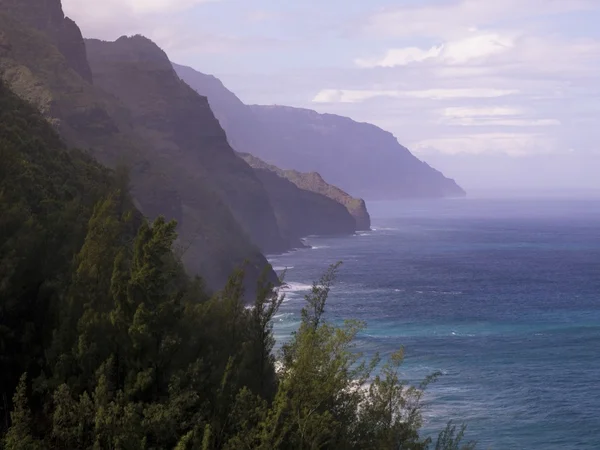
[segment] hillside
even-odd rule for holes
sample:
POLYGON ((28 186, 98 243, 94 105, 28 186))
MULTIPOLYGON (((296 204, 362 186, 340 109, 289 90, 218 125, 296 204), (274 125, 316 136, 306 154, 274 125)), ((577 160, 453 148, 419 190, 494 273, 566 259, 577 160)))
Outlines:
MULTIPOLYGON (((160 218, 148 223, 133 207, 124 173, 108 171, 83 152, 68 149, 40 112, 15 95, 0 82, 0 399, 0 448, 7 450, 74 449, 83 450, 114 449, 142 450, 231 449, 249 448, 282 450, 292 448, 356 449, 393 447, 429 449, 430 439, 420 435, 422 411, 420 389, 402 385, 398 377, 399 357, 393 357, 383 367, 384 378, 374 374, 378 357, 372 363, 357 352, 356 336, 364 327, 361 322, 349 321, 342 325, 328 321, 324 313, 338 266, 334 264, 313 287, 300 316, 301 324, 285 345, 277 372, 273 326, 284 298, 272 285, 261 280, 252 309, 243 304, 243 282, 238 271, 231 276, 225 289, 210 297, 196 280, 186 276, 173 250, 176 223, 160 218)), ((473 449, 458 446, 462 433, 454 440, 457 428, 451 425, 439 435, 437 450, 473 449)))
MULTIPOLYGON (((132 193, 139 208, 150 219, 162 214, 179 222, 180 251, 190 273, 201 274, 211 288, 217 288, 223 285, 234 268, 246 261, 250 278, 256 278, 267 262, 246 232, 235 219, 228 204, 222 197, 205 172, 199 169, 181 173, 177 163, 178 149, 162 145, 159 133, 139 133, 139 111, 132 111, 120 100, 92 84, 73 67, 88 64, 81 52, 63 54, 56 45, 56 36, 65 22, 59 1, 40 2, 33 0, 20 0, 16 9, 14 1, 0 0, 0 78, 21 97, 35 105, 55 127, 70 146, 89 149, 99 161, 111 167, 125 164, 131 168, 132 193)), ((206 139, 215 143, 215 148, 225 147, 223 131, 218 127, 213 136, 206 139)), ((81 34, 73 23, 69 26, 72 39, 75 33, 83 44, 81 34)), ((232 156, 229 160, 235 169, 239 167, 238 158, 232 156)), ((195 94, 191 103, 200 104, 202 99, 195 94)), ((254 178, 255 185, 261 184, 254 178)))
MULTIPOLYGON (((370 217, 364 200, 354 198, 340 189, 327 183, 318 173, 303 173, 292 170, 283 170, 268 164, 253 155, 247 154, 239 154, 248 164, 256 170, 269 172, 277 175, 280 179, 284 179, 291 183, 301 190, 310 192, 327 198, 336 203, 340 204, 345 207, 349 214, 353 217, 355 224, 355 231, 362 231, 369 230, 371 225, 370 217)), ((322 234, 320 233, 308 233, 311 234, 322 234)))
MULTIPOLYGON (((206 99, 195 92, 176 75, 165 53, 151 41, 140 36, 129 38, 123 37, 114 42, 104 42, 96 40, 86 40, 86 47, 95 85, 118 98, 131 112, 132 125, 136 133, 152 142, 159 152, 169 158, 176 178, 203 178, 213 187, 230 208, 234 216, 261 250, 268 252, 286 251, 287 245, 279 234, 275 217, 264 188, 246 163, 237 158, 227 141, 225 133, 214 116, 206 99)), ((188 186, 181 186, 179 190, 186 195, 188 186)))
MULTIPOLYGON (((108 193, 114 182, 108 171, 81 151, 68 150, 51 127, 36 110, 15 95, 0 81, 0 356, 0 392, 14 384, 25 368, 8 367, 3 364, 8 360, 41 351, 40 344, 29 331, 46 318, 52 302, 56 301, 56 291, 66 283, 64 273, 70 269, 74 255, 82 244, 95 203, 108 193)), ((3 409, 5 404, 0 407, 0 418, 3 409)))
POLYGON ((230 142, 236 151, 252 154, 275 166, 306 172, 318 172, 328 182, 353 195, 368 199, 428 198, 464 196, 465 192, 452 180, 418 159, 391 134, 371 124, 356 122, 348 118, 329 114, 320 114, 314 111, 283 106, 246 106, 218 80, 187 67, 174 65, 178 75, 200 94, 207 96, 214 112, 226 131, 230 142))

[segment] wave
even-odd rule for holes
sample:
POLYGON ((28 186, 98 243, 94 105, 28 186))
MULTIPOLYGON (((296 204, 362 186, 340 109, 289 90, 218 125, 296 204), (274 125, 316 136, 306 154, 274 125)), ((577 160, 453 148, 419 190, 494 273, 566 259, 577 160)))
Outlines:
POLYGON ((313 285, 296 282, 287 282, 285 286, 282 289, 282 291, 287 293, 288 292, 294 293, 295 292, 306 292, 311 290, 313 285))
POLYGON ((294 266, 273 266, 273 270, 277 272, 279 272, 288 271, 294 268, 294 266))

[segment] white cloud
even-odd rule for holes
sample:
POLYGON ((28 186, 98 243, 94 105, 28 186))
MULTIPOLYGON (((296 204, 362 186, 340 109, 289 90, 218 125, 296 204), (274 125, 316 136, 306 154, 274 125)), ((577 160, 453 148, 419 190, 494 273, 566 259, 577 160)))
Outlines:
POLYGON ((439 111, 441 118, 439 123, 452 126, 461 126, 480 127, 484 126, 493 127, 541 127, 558 126, 562 123, 556 119, 546 119, 530 117, 526 117, 526 112, 524 108, 506 107, 499 106, 497 107, 451 107, 443 109, 439 111))
POLYGON ((312 100, 313 103, 359 103, 371 99, 379 97, 398 98, 410 98, 439 100, 469 98, 494 98, 517 94, 518 90, 507 89, 469 88, 459 88, 455 89, 436 89, 414 90, 365 90, 325 89, 321 90, 312 100))
POLYGON ((558 144, 555 139, 542 134, 528 133, 481 133, 479 134, 468 134, 428 139, 413 143, 412 148, 417 152, 427 153, 432 151, 450 154, 470 154, 474 155, 483 154, 505 154, 516 157, 534 154, 556 153, 559 149, 558 144))
POLYGON ((454 118, 486 117, 501 116, 517 116, 523 114, 524 110, 521 108, 502 106, 498 106, 494 107, 481 107, 477 108, 471 107, 447 107, 440 111, 440 114, 445 117, 454 118))
POLYGON ((461 39, 454 40, 425 50, 416 47, 412 47, 388 50, 385 56, 379 59, 359 59, 354 62, 361 67, 393 67, 431 60, 451 64, 462 64, 476 60, 481 60, 487 57, 508 51, 514 47, 516 36, 510 34, 502 35, 498 33, 483 33, 468 36, 461 39))
POLYGON ((412 47, 397 49, 392 49, 388 50, 384 57, 379 59, 358 59, 354 61, 358 66, 366 68, 379 67, 393 67, 407 65, 414 62, 420 62, 439 57, 443 47, 442 45, 437 47, 432 47, 428 50, 424 50, 416 47, 412 47))
POLYGON ((413 91, 409 91, 405 94, 410 97, 438 100, 465 98, 495 98, 517 94, 520 92, 515 89, 500 89, 477 87, 479 88, 457 88, 441 89, 443 88, 413 91))
POLYGON ((441 122, 451 125, 459 126, 480 127, 484 126, 491 127, 539 127, 560 126, 561 122, 555 119, 504 119, 482 118, 469 118, 453 119, 441 122))

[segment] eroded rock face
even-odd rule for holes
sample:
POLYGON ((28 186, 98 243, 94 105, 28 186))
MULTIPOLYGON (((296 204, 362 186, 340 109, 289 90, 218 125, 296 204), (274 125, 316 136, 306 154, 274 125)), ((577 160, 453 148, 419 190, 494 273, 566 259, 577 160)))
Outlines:
POLYGON ((42 32, 46 33, 66 59, 72 69, 88 82, 92 82, 92 74, 87 61, 85 45, 81 31, 75 22, 65 16, 62 7, 60 0, 0 0, 0 11, 8 11, 12 17, 21 21, 25 24, 42 32))

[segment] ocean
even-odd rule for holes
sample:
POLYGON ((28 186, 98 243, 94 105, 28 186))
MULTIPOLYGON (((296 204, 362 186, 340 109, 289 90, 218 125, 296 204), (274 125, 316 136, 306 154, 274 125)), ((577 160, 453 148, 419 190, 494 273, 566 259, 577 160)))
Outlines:
POLYGON ((476 440, 482 449, 600 449, 600 199, 469 199, 370 203, 374 230, 343 237, 309 237, 306 242, 313 247, 269 258, 277 269, 287 268, 286 279, 290 287, 274 326, 278 344, 284 343, 298 324, 304 296, 311 283, 332 263, 344 261, 327 307, 327 319, 338 322, 350 318, 366 321, 368 327, 360 336, 358 346, 367 356, 379 351, 384 357, 404 346, 406 358, 403 367, 403 378, 414 383, 439 370, 444 375, 427 390, 424 432, 432 435, 443 428, 448 419, 467 424, 467 438, 476 440))

